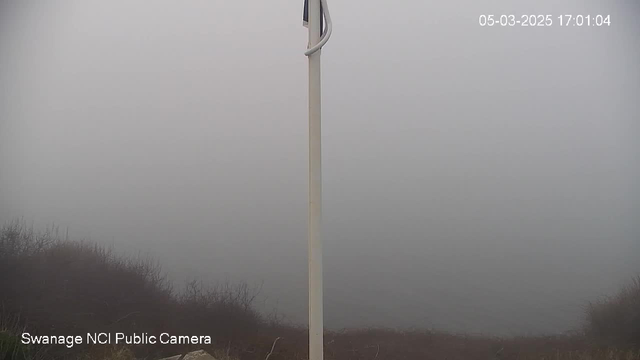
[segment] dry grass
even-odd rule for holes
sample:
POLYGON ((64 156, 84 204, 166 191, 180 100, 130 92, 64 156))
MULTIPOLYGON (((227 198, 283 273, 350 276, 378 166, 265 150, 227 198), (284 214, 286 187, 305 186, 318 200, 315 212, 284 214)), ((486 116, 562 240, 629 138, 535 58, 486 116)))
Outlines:
POLYGON ((102 347, 95 347, 84 353, 80 355, 75 359, 79 360, 136 360, 135 354, 129 349, 125 347, 120 347, 104 346, 102 347))

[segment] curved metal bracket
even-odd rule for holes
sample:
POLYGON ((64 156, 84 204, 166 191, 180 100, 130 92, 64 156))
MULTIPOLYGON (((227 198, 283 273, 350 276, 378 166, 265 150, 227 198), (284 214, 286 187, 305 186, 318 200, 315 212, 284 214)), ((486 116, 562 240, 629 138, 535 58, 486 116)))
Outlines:
POLYGON ((305 53, 306 56, 309 56, 315 53, 319 50, 326 44, 330 37, 332 33, 332 22, 326 0, 321 0, 322 7, 323 11, 323 15, 326 21, 325 31, 324 31, 322 36, 317 44, 311 48, 307 49, 305 53))

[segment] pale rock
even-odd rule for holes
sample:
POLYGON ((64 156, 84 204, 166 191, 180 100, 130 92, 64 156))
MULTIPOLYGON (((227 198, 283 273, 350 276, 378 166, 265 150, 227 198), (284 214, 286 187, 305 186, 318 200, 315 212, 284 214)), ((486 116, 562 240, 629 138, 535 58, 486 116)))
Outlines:
POLYGON ((185 355, 182 359, 183 360, 216 360, 214 357, 203 350, 199 350, 197 351, 191 352, 185 355))

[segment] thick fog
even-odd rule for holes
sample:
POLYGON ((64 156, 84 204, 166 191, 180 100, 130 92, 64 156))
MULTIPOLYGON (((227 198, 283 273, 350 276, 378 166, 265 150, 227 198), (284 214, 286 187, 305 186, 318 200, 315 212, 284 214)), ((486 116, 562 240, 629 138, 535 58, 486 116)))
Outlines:
MULTIPOLYGON (((335 33, 323 51, 323 151, 325 318, 328 328, 371 326, 413 327, 496 334, 558 333, 579 327, 585 304, 613 291, 640 270, 640 45, 640 6, 634 1, 351 1, 329 0, 335 33), (480 27, 477 20, 480 14, 552 14, 611 15, 611 27, 480 27)), ((263 286, 260 308, 285 315, 292 321, 305 324, 307 307, 307 88, 306 30, 302 25, 302 1, 183 1, 67 0, 51 2, 15 1, 0 1, 0 221, 21 218, 39 228, 54 223, 73 238, 87 238, 125 251, 154 255, 178 286, 188 279, 245 281, 263 286)))

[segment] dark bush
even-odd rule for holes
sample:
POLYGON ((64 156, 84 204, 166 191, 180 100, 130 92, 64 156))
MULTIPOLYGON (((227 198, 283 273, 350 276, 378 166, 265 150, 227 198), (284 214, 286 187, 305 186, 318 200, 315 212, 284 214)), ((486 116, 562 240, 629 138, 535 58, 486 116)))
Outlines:
MULTIPOLYGON (((52 227, 40 234, 19 221, 13 221, 0 229, 0 305, 5 314, 20 315, 20 324, 34 334, 53 335, 84 335, 88 332, 113 332, 159 334, 163 332, 179 335, 209 335, 217 343, 237 342, 255 333, 263 320, 251 305, 259 291, 244 284, 221 283, 208 288, 197 282, 191 282, 184 293, 175 293, 156 262, 147 257, 118 255, 111 249, 87 242, 63 240, 52 227)), ((148 355, 151 348, 133 349, 141 355, 148 355)), ((167 346, 162 349, 167 353, 178 351, 178 347, 167 346)))
POLYGON ((590 304, 587 313, 587 332, 594 337, 610 343, 622 345, 640 346, 640 276, 637 276, 626 286, 621 289, 618 293, 599 302, 590 304))

